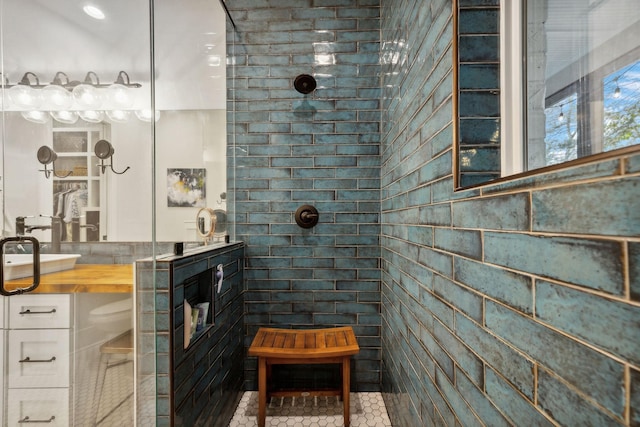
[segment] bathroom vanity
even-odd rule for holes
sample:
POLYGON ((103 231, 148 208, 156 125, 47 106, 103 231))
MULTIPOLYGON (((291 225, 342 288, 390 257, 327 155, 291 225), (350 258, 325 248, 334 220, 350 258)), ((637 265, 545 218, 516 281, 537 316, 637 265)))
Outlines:
MULTIPOLYGON (((79 264, 74 269, 42 275, 39 287, 31 293, 2 298, 0 302, 0 325, 6 338, 0 342, 7 347, 0 352, 0 356, 6 353, 6 361, 2 361, 7 377, 1 392, 5 410, 3 418, 10 425, 29 423, 45 423, 49 426, 65 426, 77 425, 73 419, 73 385, 74 359, 77 355, 77 314, 82 308, 76 307, 79 297, 89 294, 131 294, 133 290, 133 265, 97 265, 79 264)), ((29 286, 32 277, 7 281, 5 285, 8 289, 29 286)))

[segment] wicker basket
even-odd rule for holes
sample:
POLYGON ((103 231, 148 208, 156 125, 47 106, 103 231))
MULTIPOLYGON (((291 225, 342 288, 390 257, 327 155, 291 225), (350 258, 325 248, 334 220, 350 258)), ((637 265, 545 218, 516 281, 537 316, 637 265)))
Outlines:
POLYGON ((74 166, 73 169, 73 176, 87 176, 88 169, 86 168, 88 167, 78 166, 74 166))

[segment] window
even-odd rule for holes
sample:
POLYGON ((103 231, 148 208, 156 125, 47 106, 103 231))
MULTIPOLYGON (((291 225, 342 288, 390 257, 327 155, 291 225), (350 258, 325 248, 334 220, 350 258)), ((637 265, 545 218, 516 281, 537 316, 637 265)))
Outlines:
POLYGON ((640 144, 640 9, 636 0, 523 0, 504 3, 501 26, 502 42, 502 109, 503 125, 502 176, 561 163, 586 156, 640 144))

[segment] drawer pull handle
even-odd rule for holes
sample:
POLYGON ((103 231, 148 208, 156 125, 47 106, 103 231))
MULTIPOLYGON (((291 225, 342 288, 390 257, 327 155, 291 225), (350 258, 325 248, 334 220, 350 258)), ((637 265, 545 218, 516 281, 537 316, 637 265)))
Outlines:
POLYGON ((30 357, 27 357, 21 360, 19 360, 19 363, 50 363, 55 361, 56 359, 56 357, 54 356, 49 359, 37 360, 31 360, 30 357))
POLYGON ((56 313, 56 309, 54 308, 49 311, 32 311, 29 309, 19 312, 20 315, 31 314, 51 314, 56 313))
POLYGON ((51 416, 50 419, 46 420, 32 420, 28 417, 30 416, 25 416, 24 418, 18 421, 18 423, 50 423, 54 421, 55 420, 55 416, 51 416))

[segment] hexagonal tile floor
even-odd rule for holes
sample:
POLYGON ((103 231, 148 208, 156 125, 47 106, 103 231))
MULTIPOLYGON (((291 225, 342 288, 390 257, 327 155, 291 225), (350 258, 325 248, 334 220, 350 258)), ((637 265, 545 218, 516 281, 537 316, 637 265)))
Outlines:
MULTIPOLYGON (((266 427, 336 427, 343 426, 342 403, 339 399, 332 397, 323 397, 313 398, 273 398, 269 403, 267 410, 266 427)), ((391 425, 381 393, 368 392, 366 393, 351 393, 351 427, 390 427, 391 425)), ((244 394, 228 427, 253 427, 257 426, 256 416, 258 411, 258 393, 254 391, 244 392, 244 394)))

